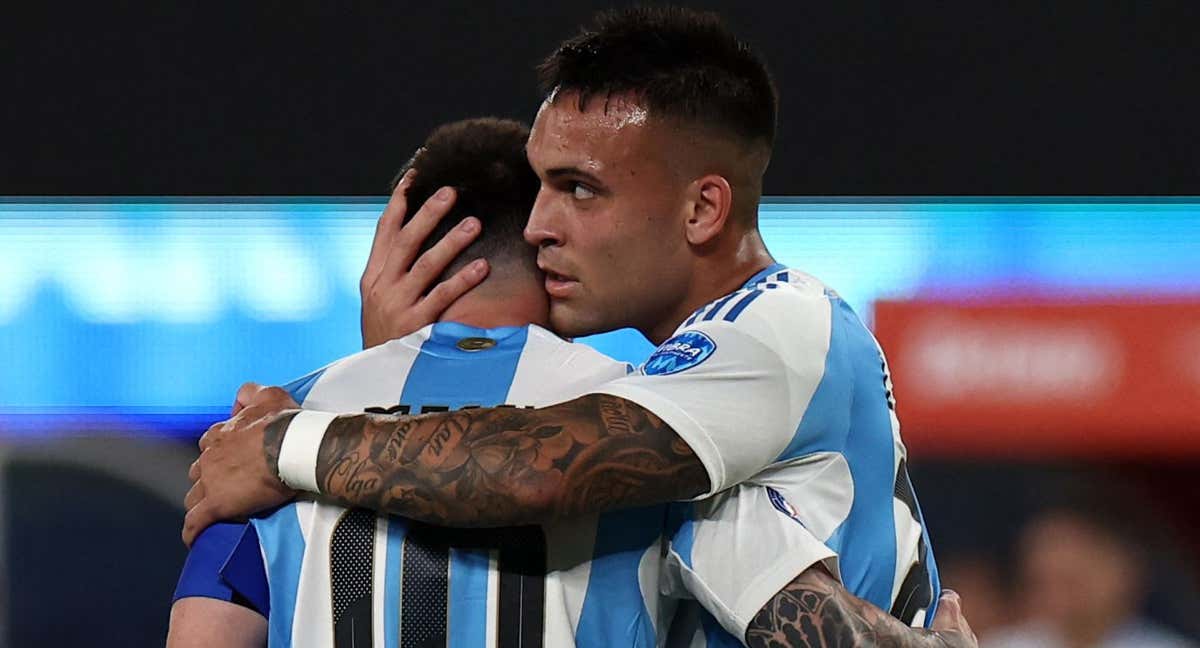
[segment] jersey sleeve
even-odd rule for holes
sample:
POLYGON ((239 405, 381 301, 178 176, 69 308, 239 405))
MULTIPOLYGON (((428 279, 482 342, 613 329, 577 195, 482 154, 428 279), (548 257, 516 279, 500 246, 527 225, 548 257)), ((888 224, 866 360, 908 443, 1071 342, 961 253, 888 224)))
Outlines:
POLYGON ((231 553, 238 544, 247 525, 243 523, 231 523, 221 522, 212 525, 197 536, 188 554, 172 600, 190 597, 203 597, 229 601, 234 600, 234 591, 221 575, 221 570, 231 553))
POLYGON ((785 285, 775 289, 758 288, 736 292, 699 313, 653 353, 640 372, 608 383, 593 391, 621 397, 643 406, 664 420, 694 451, 707 470, 712 488, 698 497, 706 497, 747 479, 774 462, 790 447, 806 440, 797 438, 799 424, 823 376, 830 344, 830 301, 823 295, 806 295, 785 285))
POLYGON ((220 522, 208 527, 194 541, 186 560, 172 600, 193 597, 211 598, 230 602, 252 609, 266 617, 269 613, 269 605, 266 594, 268 590, 265 570, 253 526, 248 524, 220 522))
POLYGON ((325 372, 328 367, 323 367, 287 383, 281 387, 299 404, 303 404, 312 388, 325 372))
POLYGON ((673 530, 669 541, 667 558, 664 562, 663 587, 674 598, 695 599, 732 635, 743 640, 749 625, 760 610, 781 590, 805 570, 820 564, 837 578, 838 572, 837 556, 797 519, 790 505, 777 490, 765 486, 740 484, 702 502, 672 504, 673 530))

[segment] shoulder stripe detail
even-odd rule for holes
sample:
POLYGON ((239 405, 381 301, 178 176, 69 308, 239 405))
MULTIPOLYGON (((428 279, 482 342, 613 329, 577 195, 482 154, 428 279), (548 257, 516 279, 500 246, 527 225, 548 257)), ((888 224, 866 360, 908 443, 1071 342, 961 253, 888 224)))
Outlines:
POLYGON ((748 293, 730 309, 730 311, 725 315, 724 320, 732 323, 749 304, 762 294, 762 290, 755 290, 748 293))
POLYGON ((684 325, 689 326, 693 324, 701 314, 703 314, 708 308, 710 304, 706 304, 695 311, 686 321, 684 325))
POLYGON ((777 274, 775 278, 777 281, 786 283, 789 282, 789 276, 787 271, 782 271, 777 274))
POLYGON ((785 271, 787 268, 784 264, 778 263, 774 263, 769 266, 761 270, 753 276, 743 285, 743 289, 750 289, 766 280, 772 275, 781 271, 785 271))
POLYGON ((713 306, 702 319, 702 321, 709 321, 713 320, 721 309, 739 293, 734 292, 721 299, 720 301, 716 302, 713 306))

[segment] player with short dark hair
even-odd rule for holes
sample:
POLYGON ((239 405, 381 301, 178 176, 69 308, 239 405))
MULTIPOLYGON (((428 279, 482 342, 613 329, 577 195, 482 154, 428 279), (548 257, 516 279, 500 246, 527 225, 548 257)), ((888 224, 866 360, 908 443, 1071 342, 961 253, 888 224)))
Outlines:
POLYGON ((642 8, 598 14, 593 27, 568 40, 537 67, 543 91, 577 91, 581 111, 592 97, 634 93, 655 115, 670 116, 719 131, 731 131, 748 142, 755 143, 770 152, 775 136, 778 97, 772 78, 760 57, 732 34, 715 14, 668 8, 653 9, 642 8))
POLYGON ((474 258, 485 258, 492 262, 492 274, 510 271, 528 271, 536 273, 536 261, 522 241, 522 233, 540 184, 523 154, 529 127, 514 121, 492 118, 479 118, 454 122, 437 127, 431 132, 423 146, 402 166, 389 187, 393 192, 410 169, 420 169, 410 179, 405 192, 407 200, 414 204, 424 203, 443 186, 453 187, 456 199, 449 212, 438 222, 418 251, 425 252, 467 217, 485 215, 484 234, 476 239, 448 265, 440 279, 447 279, 474 258))
MULTIPOLYGON (((504 403, 516 380, 525 391, 511 395, 534 404, 559 392, 566 399, 609 377, 624 375, 626 367, 587 348, 561 342, 546 330, 548 304, 530 247, 520 238, 539 185, 523 154, 529 128, 515 121, 483 118, 450 123, 434 130, 392 182, 393 196, 424 202, 445 185, 457 194, 456 206, 440 224, 424 223, 432 242, 444 236, 463 219, 479 220, 486 230, 451 264, 452 270, 479 254, 493 266, 489 279, 444 313, 440 323, 391 343, 340 360, 286 386, 289 395, 307 405, 397 411, 458 407, 466 403, 492 405, 504 403), (536 398, 529 394, 530 373, 555 382, 555 389, 539 389, 536 398), (522 361, 520 380, 512 363, 522 361)), ((207 529, 192 546, 176 592, 168 644, 172 646, 242 645, 246 646, 371 645, 373 635, 390 646, 403 632, 408 646, 418 633, 447 635, 446 621, 411 600, 403 611, 395 604, 383 614, 373 609, 373 601, 395 601, 401 584, 400 556, 427 552, 436 560, 449 547, 437 533, 404 520, 383 520, 378 534, 361 526, 373 524, 374 517, 308 501, 286 506, 249 524, 221 522, 207 529), (362 551, 355 539, 382 545, 380 567, 387 563, 393 576, 378 579, 368 566, 342 561, 338 572, 321 575, 319 563, 362 551)), ((545 543, 524 529, 475 538, 473 548, 485 548, 481 560, 454 560, 458 583, 510 582, 494 572, 508 564, 489 570, 487 548, 511 537, 525 538, 534 548, 545 543)), ((405 588, 418 592, 437 588, 438 577, 423 580, 410 572, 402 578, 405 588)), ((493 634, 512 635, 511 624, 492 619, 493 634)), ((459 591, 452 599, 456 615, 471 607, 459 591)), ((465 595, 487 602, 486 592, 469 591, 465 595)))
MULTIPOLYGON (((690 501, 765 486, 764 497, 725 522, 738 543, 754 545, 759 524, 786 515, 794 547, 732 606, 711 605, 679 634, 697 642, 721 635, 753 645, 870 644, 888 639, 902 646, 970 642, 969 628, 957 617, 951 633, 921 635, 845 593, 836 583, 906 622, 928 626, 933 620, 939 586, 924 524, 908 474, 886 363, 874 338, 843 300, 813 277, 773 261, 757 228, 756 208, 770 151, 770 132, 735 108, 756 83, 744 83, 747 60, 716 19, 682 10, 643 9, 603 17, 593 30, 564 44, 544 67, 552 87, 537 116, 526 151, 542 184, 524 235, 538 247, 552 323, 561 334, 578 335, 632 325, 659 346, 641 370, 564 404, 515 412, 484 408, 415 417, 339 416, 324 430, 290 426, 294 412, 209 430, 202 474, 216 473, 222 493, 190 498, 188 530, 202 525, 217 512, 244 512, 278 500, 269 485, 310 475, 308 489, 345 504, 366 506, 448 526, 488 526, 560 520, 664 502, 680 502, 684 538, 707 509, 690 501), (408 449, 439 433, 451 441, 447 452, 500 460, 486 473, 504 477, 490 482, 472 468, 448 480, 433 463, 398 461, 375 449, 387 438, 408 449), (518 450, 547 428, 568 431, 581 446, 557 463, 538 463, 518 450), (276 467, 250 461, 294 444, 304 445, 307 463, 276 467), (350 482, 337 469, 349 462, 379 476, 370 486, 350 482), (503 448, 495 448, 496 429, 505 430, 503 448)), ((681 542, 668 558, 683 579, 710 565, 681 542)), ((258 403, 264 413, 290 405, 277 399, 258 403)))

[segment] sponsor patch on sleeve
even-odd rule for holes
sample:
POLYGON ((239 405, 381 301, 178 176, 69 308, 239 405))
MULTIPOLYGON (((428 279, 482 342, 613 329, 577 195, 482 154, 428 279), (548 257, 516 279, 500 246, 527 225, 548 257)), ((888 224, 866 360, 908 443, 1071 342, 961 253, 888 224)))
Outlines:
POLYGON ((697 331, 687 331, 669 339, 657 348, 644 365, 644 373, 648 375, 664 375, 677 373, 699 365, 712 355, 716 348, 716 343, 704 333, 697 331))

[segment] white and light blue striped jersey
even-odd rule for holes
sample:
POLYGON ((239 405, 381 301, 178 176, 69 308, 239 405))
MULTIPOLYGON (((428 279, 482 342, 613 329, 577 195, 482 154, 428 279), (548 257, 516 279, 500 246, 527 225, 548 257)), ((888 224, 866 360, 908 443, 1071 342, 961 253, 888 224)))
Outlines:
POLYGON ((694 636, 709 634, 714 621, 737 636, 763 604, 805 567, 824 560, 851 592, 915 626, 931 624, 940 584, 924 522, 909 477, 886 361, 876 340, 844 301, 811 276, 776 264, 755 275, 740 289, 697 310, 652 355, 639 372, 618 379, 597 390, 636 402, 661 417, 691 446, 707 469, 712 489, 692 504, 673 505, 675 516, 682 519, 668 558, 667 592, 705 574, 709 590, 719 591, 745 579, 737 573, 747 561, 739 548, 770 536, 777 541, 763 544, 761 579, 744 587, 742 602, 726 608, 706 599, 703 588, 691 588, 715 619, 700 614, 694 636), (724 562, 729 554, 739 555, 739 565, 724 562))
MULTIPOLYGON (((469 648, 520 646, 664 646, 678 602, 699 599, 690 588, 707 587, 708 574, 700 567, 688 582, 665 587, 671 578, 665 557, 682 553, 720 554, 731 563, 742 559, 723 533, 708 533, 706 513, 722 525, 734 502, 697 514, 687 504, 688 524, 667 504, 587 516, 553 525, 498 530, 448 529, 302 500, 252 522, 269 586, 269 642, 271 646, 446 646, 469 648), (673 549, 678 536, 690 549, 673 549)), ((338 412, 375 408, 407 414, 475 406, 543 406, 572 399, 626 374, 631 368, 582 345, 569 343, 536 326, 482 330, 453 323, 439 323, 414 334, 340 360, 288 386, 304 408, 338 412)), ((701 600, 718 614, 731 607, 764 562, 760 545, 742 545, 746 560, 740 573, 701 600)), ((741 643, 718 626, 697 645, 736 645, 741 643)), ((767 536, 791 543, 785 532, 767 536)))

